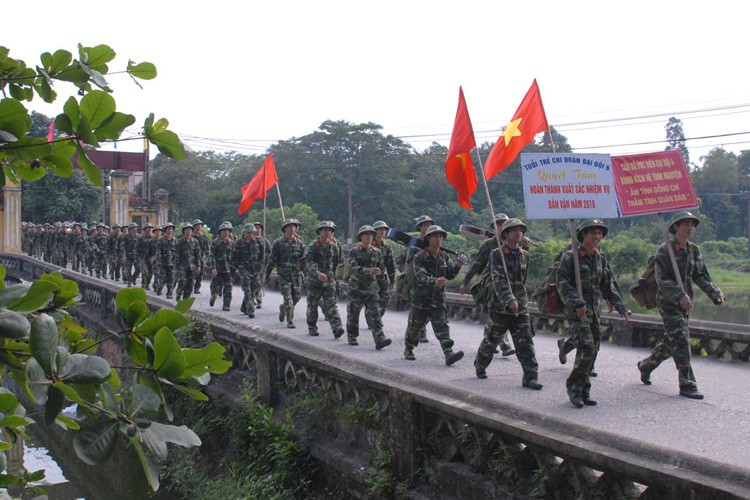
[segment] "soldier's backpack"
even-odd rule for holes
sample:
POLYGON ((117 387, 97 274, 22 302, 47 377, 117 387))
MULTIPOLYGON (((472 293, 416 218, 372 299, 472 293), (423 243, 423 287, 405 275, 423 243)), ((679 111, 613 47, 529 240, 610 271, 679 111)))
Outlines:
POLYGON ((556 284, 556 277, 562 256, 565 250, 563 250, 554 258, 553 262, 547 271, 545 278, 542 283, 535 291, 532 296, 537 305, 538 309, 540 313, 549 315, 562 314, 564 310, 563 303, 559 295, 556 284))
POLYGON ((647 266, 636 284, 630 288, 630 293, 639 305, 648 309, 654 309, 657 305, 657 301, 656 297, 657 291, 657 285, 655 277, 655 256, 653 255, 648 258, 647 266))
POLYGON ((488 305, 494 289, 492 282, 489 263, 482 272, 479 278, 475 284, 471 286, 470 291, 474 299, 474 302, 481 312, 488 313, 488 305))

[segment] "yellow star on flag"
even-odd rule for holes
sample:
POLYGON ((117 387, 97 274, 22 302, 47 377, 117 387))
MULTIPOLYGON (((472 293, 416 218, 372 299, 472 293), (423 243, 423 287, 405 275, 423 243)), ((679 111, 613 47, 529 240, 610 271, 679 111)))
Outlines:
POLYGON ((519 130, 519 126, 524 117, 519 117, 519 118, 510 122, 506 127, 501 134, 502 137, 504 137, 505 146, 508 147, 513 137, 521 136, 522 132, 519 130))

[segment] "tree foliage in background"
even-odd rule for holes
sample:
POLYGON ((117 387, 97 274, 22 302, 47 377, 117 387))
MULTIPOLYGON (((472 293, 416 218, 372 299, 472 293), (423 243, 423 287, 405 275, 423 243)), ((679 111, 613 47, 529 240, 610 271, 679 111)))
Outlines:
POLYGON ((670 117, 665 127, 667 142, 666 150, 679 150, 683 157, 686 166, 690 165, 689 151, 686 144, 686 140, 681 120, 680 120, 675 117, 670 117))

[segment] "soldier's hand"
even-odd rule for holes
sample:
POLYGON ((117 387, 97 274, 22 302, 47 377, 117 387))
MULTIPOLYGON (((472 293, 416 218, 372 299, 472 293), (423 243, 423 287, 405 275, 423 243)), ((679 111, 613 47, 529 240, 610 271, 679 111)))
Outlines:
POLYGON ((586 317, 586 307, 584 306, 575 309, 575 312, 578 316, 581 321, 584 321, 586 317))
POLYGON ((371 268, 369 272, 372 277, 375 277, 381 274, 381 269, 376 267, 372 268, 371 268))
POLYGON ((211 273, 212 277, 216 277, 218 274, 217 270, 215 269, 213 269, 211 273))
POLYGON ((265 279, 263 283, 264 286, 268 287, 270 284, 270 279, 265 279))
POLYGON ((465 284, 462 284, 460 287, 459 291, 461 295, 467 294, 470 290, 469 286, 465 284))
POLYGON ((626 311, 626 312, 619 315, 622 317, 625 324, 628 324, 629 322, 630 311, 626 311))
POLYGON ((686 312, 690 312, 692 308, 692 302, 689 296, 685 295, 680 299, 679 304, 686 312))
POLYGON ((514 316, 518 316, 519 306, 517 301, 515 300, 511 302, 509 306, 508 306, 510 310, 514 315, 514 316))
POLYGON ((443 286, 444 288, 448 281, 449 280, 445 277, 442 276, 435 279, 435 285, 442 288, 443 286))
POLYGON ((718 306, 723 306, 725 303, 725 297, 722 292, 716 300, 715 299, 715 304, 718 306))
POLYGON ((327 282, 328 280, 327 274, 320 272, 318 274, 318 280, 323 283, 327 282))

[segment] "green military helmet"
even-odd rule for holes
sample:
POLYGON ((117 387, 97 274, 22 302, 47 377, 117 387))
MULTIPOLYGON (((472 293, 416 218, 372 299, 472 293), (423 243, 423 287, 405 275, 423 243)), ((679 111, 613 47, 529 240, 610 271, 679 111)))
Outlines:
POLYGON ((153 229, 155 227, 150 222, 146 222, 148 223, 143 224, 142 229, 144 231, 149 228, 153 229))
POLYGON ((163 232, 163 230, 161 226, 157 225, 153 227, 152 233, 159 232, 163 232))
POLYGON ((132 222, 128 225, 128 229, 132 229, 133 228, 138 229, 138 224, 134 222, 132 222))
POLYGON ((83 223, 81 227, 81 232, 86 231, 88 234, 89 230, 88 225, 85 223, 83 223))
POLYGON ((362 235, 367 233, 371 233, 374 237, 376 232, 375 231, 373 227, 369 225, 364 225, 359 228, 357 235, 357 240, 361 240, 362 235))
POLYGON ((255 226, 260 226, 262 230, 263 228, 264 230, 264 226, 262 222, 258 221, 257 221, 252 224, 255 226))
POLYGON ((282 232, 285 230, 286 226, 291 225, 297 225, 298 228, 302 227, 301 226, 301 224, 299 220, 295 218, 289 218, 285 220, 284 221, 281 227, 282 232))
POLYGON ((499 224, 501 228, 505 222, 509 220, 509 216, 507 214, 503 213, 499 213, 495 215, 494 221, 491 222, 489 226, 490 230, 495 230, 495 229, 498 224, 499 224))
POLYGON ((391 229, 390 228, 386 222, 382 220, 377 220, 379 221, 374 222, 372 226, 374 230, 383 229, 381 228, 389 229, 391 229))
POLYGON ((249 223, 245 223, 243 227, 243 233, 252 233, 254 234, 258 232, 257 227, 256 229, 255 224, 249 223))
POLYGON ((93 223, 93 227, 94 225, 97 229, 101 227, 102 228, 106 227, 105 226, 104 223, 93 223))
POLYGON ((328 220, 325 220, 320 222, 316 229, 316 233, 320 234, 320 230, 326 228, 331 229, 332 232, 335 232, 336 228, 336 226, 333 222, 328 220))
POLYGON ((189 229, 194 230, 194 227, 191 222, 185 222, 182 227, 181 230, 181 232, 185 233, 185 230, 189 228, 189 229))
POLYGON ((194 219, 192 223, 193 226, 198 225, 204 225, 204 223, 199 219, 194 219))
POLYGON ((679 223, 684 220, 690 220, 694 221, 696 227, 700 222, 697 216, 688 211, 679 211, 674 214, 670 220, 668 224, 668 229, 670 233, 675 234, 676 230, 675 231, 674 225, 679 223))
POLYGON ((584 219, 577 225, 576 229, 576 233, 578 241, 581 242, 583 241, 583 232, 589 228, 598 227, 602 230, 603 234, 602 236, 605 237, 608 232, 608 228, 601 219, 584 219))
POLYGON ((112 225, 112 229, 122 228, 121 227, 121 225, 117 223, 116 223, 112 225))
POLYGON ((505 233, 512 228, 521 226, 525 234, 527 227, 520 219, 516 218, 510 218, 504 222, 502 226, 501 233, 501 238, 505 238, 505 233))
POLYGON ((105 224, 101 227, 104 227, 104 229, 108 230, 111 228, 107 225, 105 224))
POLYGON ((228 230, 232 231, 233 229, 233 227, 230 221, 223 221, 219 227, 218 230, 220 231, 224 230, 228 230))
POLYGON ((442 234, 444 239, 447 238, 448 234, 447 233, 441 226, 437 225, 430 225, 426 231, 425 235, 425 239, 429 239, 430 235, 438 233, 442 234))
POLYGON ((60 221, 56 221, 54 224, 54 227, 57 228, 62 228, 62 223, 60 221))
POLYGON ((431 225, 435 225, 435 222, 430 216, 426 215, 421 215, 414 219, 415 229, 417 231, 418 231, 420 226, 424 223, 427 222, 431 223, 431 225))
POLYGON ((79 222, 73 222, 72 225, 72 227, 75 227, 77 224, 80 228, 81 227, 81 223, 79 222))
POLYGON ((176 228, 175 224, 171 222, 167 222, 167 223, 163 225, 163 228, 165 232, 167 228, 170 227, 173 229, 177 229, 176 228))

